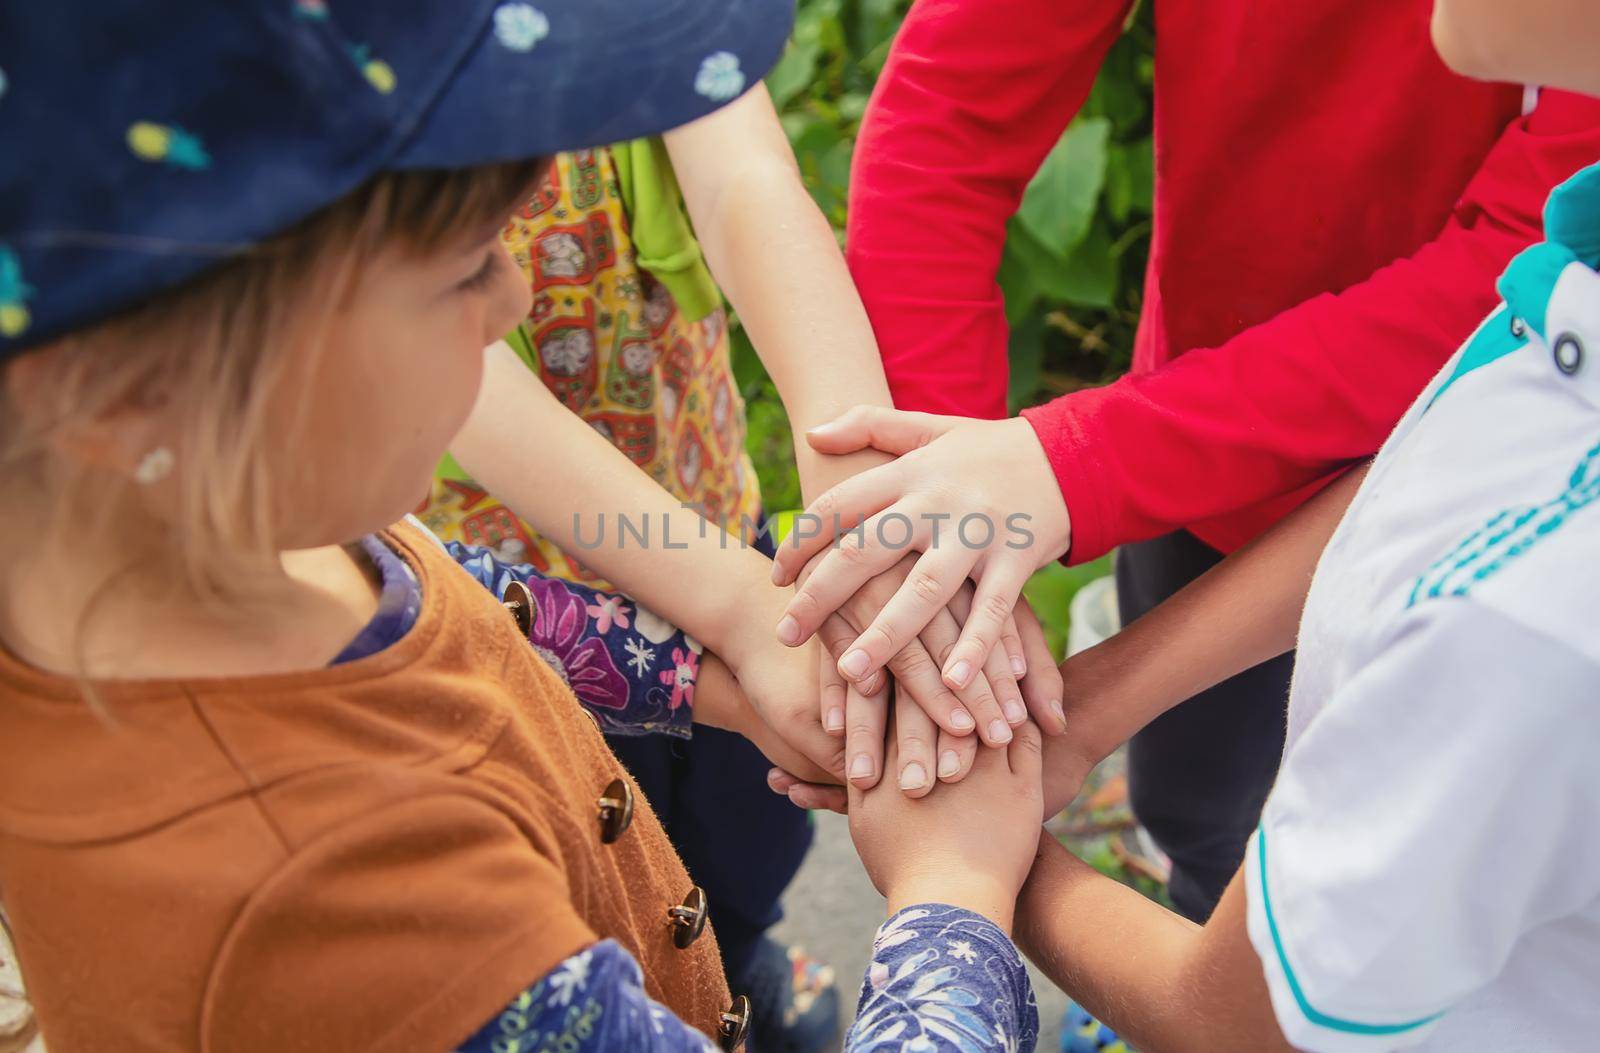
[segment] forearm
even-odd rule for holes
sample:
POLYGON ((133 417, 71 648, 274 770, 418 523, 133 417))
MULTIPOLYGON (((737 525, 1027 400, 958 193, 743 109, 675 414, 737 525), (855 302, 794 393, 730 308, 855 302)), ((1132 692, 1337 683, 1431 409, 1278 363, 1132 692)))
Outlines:
POLYGON ((828 459, 813 452, 803 438, 804 431, 860 404, 891 404, 873 333, 831 228, 807 192, 765 89, 759 86, 725 110, 664 137, 708 265, 731 302, 779 392, 795 434, 795 453, 807 497, 883 458, 873 453, 828 459))
POLYGON ((1048 977, 1135 1047, 1147 1053, 1178 1053, 1212 1049, 1290 1050, 1278 1030, 1261 970, 1248 941, 1243 913, 1243 890, 1237 878, 1207 927, 1196 925, 1087 866, 1047 834, 1041 840, 1040 854, 1018 901, 1015 940, 1048 977))
MULTIPOLYGON (((1115 546, 1226 517, 1273 500, 1291 508, 1296 496, 1345 465, 1372 456, 1416 397, 1496 304, 1495 282, 1510 259, 1542 236, 1541 209, 1552 187, 1600 153, 1600 103, 1546 91, 1535 114, 1507 128, 1435 237, 1336 293, 1313 296, 1217 345, 1191 350, 1159 369, 1129 375, 1103 387, 1071 394, 1025 412, 1050 458, 1072 518, 1074 563, 1094 559, 1115 546)), ((1234 525, 1221 522, 1214 536, 1221 541, 1234 525)))
POLYGON ((1109 639, 1061 664, 1069 727, 1076 725, 1092 744, 1091 754, 1103 757, 1160 714, 1229 677, 1292 649, 1313 573, 1327 543, 1367 474, 1366 464, 1348 472, 1282 522, 1109 639))
POLYGON ((1027 184, 1082 104, 1105 54, 1121 31, 1129 0, 923 0, 912 6, 894 42, 859 132, 850 184, 848 256, 880 343, 898 408, 967 416, 1000 417, 1006 413, 1007 329, 996 273, 1001 260, 1007 219, 1016 212, 1027 184))
POLYGON ((517 515, 641 603, 693 635, 737 665, 743 656, 753 602, 779 612, 784 601, 770 582, 769 561, 734 536, 729 536, 654 482, 589 425, 567 410, 504 344, 486 350, 484 381, 473 413, 450 447, 462 467, 517 515))

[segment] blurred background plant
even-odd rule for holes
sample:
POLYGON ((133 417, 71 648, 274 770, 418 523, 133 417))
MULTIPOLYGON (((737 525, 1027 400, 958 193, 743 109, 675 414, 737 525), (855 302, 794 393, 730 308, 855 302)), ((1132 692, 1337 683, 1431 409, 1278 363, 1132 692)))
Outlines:
MULTIPOLYGON (((1083 109, 1042 164, 1008 226, 1006 247, 998 276, 1011 326, 1009 399, 1011 411, 1115 378, 1127 369, 1139 313, 1151 222, 1151 95, 1153 40, 1149 4, 1135 3, 1122 38, 1112 48, 1083 109)), ((811 194, 843 240, 852 152, 860 120, 910 0, 799 0, 794 40, 766 80, 811 194)), ((802 505, 787 416, 746 335, 734 326, 734 369, 749 411, 749 446, 768 509, 794 509, 802 505)), ((1065 645, 1070 600, 1082 584, 1109 571, 1104 561, 1078 568, 1046 567, 1026 590, 1058 654, 1065 645)))

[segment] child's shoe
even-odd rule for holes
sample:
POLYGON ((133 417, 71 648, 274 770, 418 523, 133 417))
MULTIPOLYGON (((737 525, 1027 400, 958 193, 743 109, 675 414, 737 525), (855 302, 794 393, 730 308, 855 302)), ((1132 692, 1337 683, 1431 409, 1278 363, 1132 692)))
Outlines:
POLYGON ((1097 1020, 1074 1002, 1070 1004, 1063 1018, 1061 1044, 1061 1053, 1135 1053, 1116 1033, 1097 1020))
POLYGON ((752 1001, 752 1015, 746 1053, 819 1053, 838 1038, 840 1001, 832 968, 810 957, 800 947, 785 947, 768 937, 762 941, 740 988, 752 1001))

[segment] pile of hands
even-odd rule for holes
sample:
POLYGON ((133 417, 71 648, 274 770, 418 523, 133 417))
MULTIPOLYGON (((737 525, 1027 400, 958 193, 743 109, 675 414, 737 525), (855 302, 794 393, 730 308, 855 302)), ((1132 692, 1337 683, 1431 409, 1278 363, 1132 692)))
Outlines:
MULTIPOLYGON (((817 497, 779 548, 771 584, 722 653, 746 703, 696 715, 752 739, 776 765, 768 783, 800 806, 847 812, 855 844, 873 882, 894 909, 918 902, 946 902, 976 910, 1009 928, 1013 903, 1036 854, 1043 820, 1070 802, 1106 749, 1073 729, 1062 671, 1050 653, 1041 625, 1020 594, 1031 573, 1067 552, 1070 536, 1066 506, 1032 427, 1022 420, 988 421, 861 407, 806 435, 818 452, 841 455, 873 448, 896 458, 857 474, 817 497)), ((708 703, 719 693, 703 676, 697 695, 708 703)))

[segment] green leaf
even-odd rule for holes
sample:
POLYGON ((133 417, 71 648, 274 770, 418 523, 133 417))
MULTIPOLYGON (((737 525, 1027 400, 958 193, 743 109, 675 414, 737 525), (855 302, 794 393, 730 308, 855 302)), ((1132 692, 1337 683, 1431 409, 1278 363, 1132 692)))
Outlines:
POLYGON ((1109 148, 1105 190, 1105 206, 1110 217, 1118 223, 1126 222, 1133 213, 1150 214, 1153 190, 1153 160, 1151 139, 1146 138, 1130 144, 1114 144, 1109 148))
POLYGON ((859 121, 864 114, 869 101, 869 95, 864 92, 848 92, 840 97, 838 107, 841 118, 852 122, 859 121))
POLYGON ((1109 309, 1115 301, 1119 275, 1119 261, 1114 253, 1111 239, 1103 223, 1098 220, 1093 223, 1087 236, 1079 243, 1061 270, 1058 285, 1060 298, 1075 306, 1102 309, 1109 309))
POLYGON ((1086 235, 1104 182, 1110 121, 1099 117, 1079 120, 1072 125, 1047 157, 1026 190, 1018 215, 1019 220, 1042 246, 1064 257, 1086 235))
POLYGON ((1012 327, 1008 343, 1008 411, 1014 415, 1023 407, 1033 404, 1043 363, 1045 330, 1043 316, 1036 312, 1028 315, 1012 327))
POLYGON ((1149 113, 1149 93, 1139 79, 1138 66, 1140 52, 1137 41, 1126 35, 1115 43, 1103 64, 1081 113, 1086 117, 1101 116, 1111 120, 1114 135, 1120 137, 1130 136, 1149 113))
POLYGON ((781 110, 793 99, 808 87, 815 73, 821 48, 817 42, 795 39, 765 79, 775 106, 781 110))

